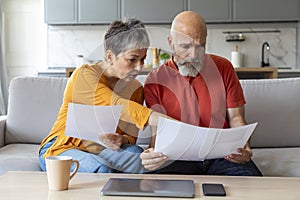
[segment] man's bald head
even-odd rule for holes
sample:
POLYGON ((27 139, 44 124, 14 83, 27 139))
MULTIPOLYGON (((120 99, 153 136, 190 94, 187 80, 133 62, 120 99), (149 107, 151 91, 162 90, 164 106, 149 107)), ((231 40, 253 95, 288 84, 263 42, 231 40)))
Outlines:
POLYGON ((173 59, 176 64, 181 75, 184 76, 196 77, 201 70, 203 60, 205 56, 205 47, 206 43, 207 31, 206 25, 202 17, 198 14, 194 12, 190 11, 185 11, 178 14, 173 20, 170 34, 168 40, 170 47, 173 52, 173 59))
POLYGON ((185 11, 180 13, 174 18, 174 19, 172 23, 171 30, 171 34, 176 33, 184 34, 185 36, 189 37, 202 45, 206 45, 207 30, 205 22, 201 16, 195 12, 191 11, 185 11))

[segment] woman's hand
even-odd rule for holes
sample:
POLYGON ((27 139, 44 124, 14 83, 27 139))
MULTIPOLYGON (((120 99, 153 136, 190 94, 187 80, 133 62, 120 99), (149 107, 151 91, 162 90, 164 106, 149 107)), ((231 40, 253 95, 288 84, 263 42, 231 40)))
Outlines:
POLYGON ((159 152, 155 152, 154 153, 153 148, 152 148, 145 150, 140 156, 140 157, 145 168, 152 171, 157 169, 163 165, 168 159, 165 155, 159 152))
POLYGON ((120 134, 114 133, 110 133, 112 134, 102 134, 98 136, 99 140, 108 148, 112 149, 113 150, 119 150, 122 144, 128 143, 128 142, 127 138, 124 137, 120 134))

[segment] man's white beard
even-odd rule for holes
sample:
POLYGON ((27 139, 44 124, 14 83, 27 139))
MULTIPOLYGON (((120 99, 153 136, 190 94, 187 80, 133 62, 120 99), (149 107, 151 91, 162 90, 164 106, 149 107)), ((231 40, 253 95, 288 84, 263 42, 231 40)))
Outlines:
POLYGON ((200 70, 201 70, 202 62, 201 60, 197 60, 197 62, 190 63, 186 61, 179 62, 178 63, 174 57, 174 60, 176 63, 178 67, 179 72, 182 76, 195 77, 199 74, 200 70))
POLYGON ((179 72, 182 76, 195 77, 196 77, 199 72, 195 67, 183 65, 178 65, 179 72))

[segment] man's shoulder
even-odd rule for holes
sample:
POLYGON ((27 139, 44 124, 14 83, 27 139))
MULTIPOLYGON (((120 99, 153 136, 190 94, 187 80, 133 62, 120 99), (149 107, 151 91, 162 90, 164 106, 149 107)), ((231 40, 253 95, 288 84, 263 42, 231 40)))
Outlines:
POLYGON ((227 58, 217 55, 212 54, 208 54, 208 55, 216 66, 221 74, 225 75, 226 74, 235 73, 234 70, 234 69, 231 63, 227 58))
POLYGON ((171 63, 168 61, 159 67, 154 69, 150 72, 149 73, 146 79, 146 82, 153 81, 151 80, 156 80, 164 78, 167 78, 169 74, 169 70, 171 69, 170 66, 171 63))
POLYGON ((147 77, 146 77, 144 86, 146 86, 151 83, 156 83, 158 79, 160 72, 161 74, 162 69, 161 67, 163 66, 158 67, 160 68, 156 68, 152 70, 152 71, 148 73, 147 77))
POLYGON ((147 79, 151 78, 155 78, 156 77, 161 73, 162 73, 164 65, 163 65, 159 67, 154 69, 151 71, 149 73, 147 77, 147 79))
POLYGON ((231 62, 226 58, 218 55, 212 54, 208 54, 213 60, 215 63, 220 63, 225 64, 226 63, 230 64, 231 62))

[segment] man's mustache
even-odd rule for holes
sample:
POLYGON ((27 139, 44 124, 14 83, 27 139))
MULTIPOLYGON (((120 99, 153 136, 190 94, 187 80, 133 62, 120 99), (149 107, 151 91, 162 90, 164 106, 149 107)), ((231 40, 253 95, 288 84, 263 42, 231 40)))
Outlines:
POLYGON ((189 64, 200 64, 201 63, 200 59, 185 59, 183 60, 178 62, 178 64, 182 65, 189 64))

